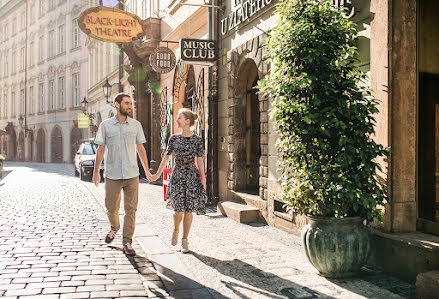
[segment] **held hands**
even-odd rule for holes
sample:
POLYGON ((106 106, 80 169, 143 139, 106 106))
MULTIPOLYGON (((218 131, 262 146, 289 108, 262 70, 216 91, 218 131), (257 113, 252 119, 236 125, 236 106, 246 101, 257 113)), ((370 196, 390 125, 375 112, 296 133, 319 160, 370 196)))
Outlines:
POLYGON ((161 174, 159 173, 157 173, 153 175, 152 174, 151 181, 155 181, 159 178, 161 174))
POLYGON ((148 171, 146 172, 146 176, 148 180, 149 181, 151 182, 152 180, 153 182, 152 178, 152 174, 148 171))

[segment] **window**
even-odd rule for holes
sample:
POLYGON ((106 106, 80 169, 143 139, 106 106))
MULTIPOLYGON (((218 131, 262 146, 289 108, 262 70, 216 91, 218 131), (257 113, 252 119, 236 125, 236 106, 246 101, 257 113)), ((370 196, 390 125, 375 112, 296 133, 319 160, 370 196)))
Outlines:
POLYGON ((30 22, 31 24, 34 23, 35 19, 35 5, 33 2, 30 8, 29 15, 30 13, 30 22))
POLYGON ((3 100, 3 116, 5 119, 8 115, 8 104, 7 97, 7 93, 5 90, 3 100))
POLYGON ((22 72, 25 68, 25 47, 22 47, 20 51, 20 69, 22 72))
POLYGON ((39 0, 39 17, 42 17, 43 16, 45 12, 44 11, 44 1, 47 1, 45 0, 39 0))
POLYGON ((55 104, 54 97, 55 99, 54 91, 55 93, 54 84, 54 80, 50 80, 49 82, 48 99, 48 110, 50 111, 55 110, 55 104))
POLYGON ((49 10, 51 10, 55 8, 56 4, 55 0, 49 0, 49 10))
POLYGON ((9 74, 8 63, 9 61, 8 56, 8 52, 6 52, 4 61, 5 59, 4 70, 4 75, 6 78, 9 74))
POLYGON ((13 118, 16 114, 16 110, 15 107, 16 105, 15 92, 11 92, 11 115, 13 118))
POLYGON ((59 38, 58 53, 64 53, 65 51, 65 27, 66 26, 62 25, 58 27, 59 38))
POLYGON ((29 90, 29 105, 28 109, 30 114, 33 114, 34 112, 34 89, 32 85, 29 90))
POLYGON ((76 73, 72 75, 72 107, 76 107, 80 106, 80 88, 79 73, 76 73))
POLYGON ((60 109, 64 109, 65 107, 65 78, 63 77, 59 77, 58 82, 58 108, 60 109))
POLYGON ((38 101, 39 101, 38 105, 39 109, 37 110, 40 112, 44 112, 44 83, 40 83, 39 86, 39 97, 38 101))
POLYGON ((25 114, 25 91, 26 90, 22 89, 20 91, 20 114, 23 115, 25 114))
POLYGON ((44 36, 41 36, 39 39, 39 62, 42 62, 44 59, 44 36))
POLYGON ((8 22, 4 28, 4 38, 5 42, 7 40, 7 36, 9 33, 9 24, 8 22))
POLYGON ((12 56, 11 63, 11 73, 14 74, 16 73, 16 58, 17 58, 15 54, 16 52, 17 51, 12 51, 11 56, 12 56))
POLYGON ((50 58, 54 56, 55 54, 55 34, 54 30, 50 30, 52 31, 49 31, 48 40, 48 58, 50 58))
POLYGON ((17 31, 17 29, 16 25, 17 21, 15 17, 12 19, 12 35, 15 35, 17 31))
POLYGON ((21 16, 21 30, 24 30, 26 25, 26 14, 24 11, 21 16))
POLYGON ((32 66, 34 65, 34 42, 32 42, 34 41, 30 42, 29 51, 29 65, 32 66))
POLYGON ((72 48, 75 48, 79 47, 79 37, 80 39, 79 33, 79 29, 77 21, 77 19, 74 19, 72 23, 72 48))

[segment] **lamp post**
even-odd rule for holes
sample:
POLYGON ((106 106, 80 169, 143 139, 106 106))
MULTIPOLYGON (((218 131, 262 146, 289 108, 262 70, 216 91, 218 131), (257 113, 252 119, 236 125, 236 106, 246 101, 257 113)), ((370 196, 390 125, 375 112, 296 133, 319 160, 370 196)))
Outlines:
POLYGON ((88 113, 88 102, 84 96, 83 102, 82 100, 81 105, 81 112, 82 110, 83 114, 88 115, 89 119, 89 125, 93 126, 93 124, 92 120, 94 119, 95 115, 94 113, 88 113))
POLYGON ((88 102, 84 96, 83 102, 82 100, 81 105, 81 110, 84 114, 88 114, 85 112, 87 112, 88 108, 88 102))
POLYGON ((109 82, 107 78, 106 80, 103 86, 102 85, 104 95, 106 99, 107 104, 113 104, 111 103, 113 102, 109 101, 109 98, 111 94, 112 85, 109 82))
POLYGON ((23 115, 21 114, 20 113, 18 120, 20 127, 23 127, 24 119, 23 115))

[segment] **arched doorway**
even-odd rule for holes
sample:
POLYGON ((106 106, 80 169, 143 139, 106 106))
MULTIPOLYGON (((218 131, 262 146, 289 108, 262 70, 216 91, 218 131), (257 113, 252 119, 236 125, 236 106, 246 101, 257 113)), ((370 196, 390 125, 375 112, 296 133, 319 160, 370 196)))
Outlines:
POLYGON ((234 126, 234 133, 236 157, 237 157, 235 169, 236 177, 236 190, 254 194, 259 194, 259 162, 261 154, 260 135, 260 122, 259 99, 257 93, 256 86, 259 79, 257 66, 253 60, 247 59, 242 65, 239 72, 238 81, 235 92, 239 103, 236 108, 236 112, 234 126))
POLYGON ((20 132, 19 136, 18 149, 18 158, 20 161, 24 161, 25 159, 25 143, 24 132, 20 132))
POLYGON ((187 64, 180 60, 177 65, 174 72, 173 91, 173 128, 176 128, 176 120, 179 108, 185 108, 192 109, 193 98, 195 97, 195 74, 193 65, 187 64))
POLYGON ((15 160, 17 157, 17 140, 15 130, 13 128, 9 130, 8 139, 8 158, 11 160, 15 160))
POLYGON ((61 129, 58 127, 54 127, 51 134, 51 162, 56 163, 62 163, 63 161, 63 141, 61 129))
POLYGON ((70 158, 71 162, 73 162, 75 155, 81 143, 82 138, 82 134, 80 129, 76 127, 73 127, 71 131, 70 140, 70 158))
POLYGON ((37 133, 36 146, 36 159, 34 159, 38 162, 45 162, 45 158, 46 138, 44 130, 41 128, 40 128, 37 133))
POLYGON ((27 160, 29 161, 33 161, 34 158, 33 157, 34 150, 33 149, 33 142, 34 138, 33 131, 29 131, 28 133, 27 142, 27 160))

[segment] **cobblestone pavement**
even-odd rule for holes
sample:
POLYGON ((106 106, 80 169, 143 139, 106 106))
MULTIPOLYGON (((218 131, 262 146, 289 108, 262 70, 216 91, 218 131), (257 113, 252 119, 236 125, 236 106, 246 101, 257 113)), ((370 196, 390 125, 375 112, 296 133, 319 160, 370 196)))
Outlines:
MULTIPOLYGON (((194 274, 196 281, 206 287, 215 298, 378 298, 414 298, 414 285, 402 281, 375 270, 365 268, 360 279, 331 280, 321 277, 307 260, 298 237, 269 226, 255 224, 251 225, 239 224, 230 219, 223 216, 213 208, 204 216, 195 216, 191 232, 189 237, 191 254, 184 254, 180 252, 178 247, 171 248, 170 241, 172 230, 172 216, 173 212, 165 208, 162 187, 148 184, 143 182, 140 187, 140 192, 138 214, 138 221, 144 221, 150 230, 154 231, 167 246, 176 253, 180 261, 194 274)), ((103 188, 98 188, 102 201, 103 195, 103 188)))
MULTIPOLYGON (((3 216, 0 220, 0 296, 21 297, 32 294, 65 298, 90 297, 118 297, 138 295, 145 297, 168 297, 163 281, 173 279, 160 272, 161 267, 154 262, 154 252, 143 252, 138 243, 134 244, 138 253, 136 258, 130 260, 117 248, 103 244, 102 239, 108 228, 107 218, 97 203, 103 204, 104 184, 97 188, 90 182, 83 182, 73 176, 73 166, 60 164, 34 164, 6 163, 6 178, 0 181, 0 207, 3 216), (158 277, 155 269, 159 266, 158 277)), ((146 231, 153 232, 166 248, 164 258, 169 257, 178 269, 180 263, 189 270, 191 279, 205 288, 214 298, 411 298, 414 293, 414 286, 371 269, 365 269, 361 278, 345 280, 329 280, 319 276, 307 260, 301 247, 299 238, 269 226, 255 224, 251 225, 239 224, 223 216, 213 208, 204 216, 195 216, 189 241, 192 253, 184 254, 170 244, 173 212, 165 208, 162 187, 141 182, 136 234, 137 240, 146 239, 146 231)), ((118 233, 114 245, 119 246, 121 239, 118 233)), ((204 295, 196 296, 192 298, 208 298, 204 295)), ((191 296, 173 296, 179 299, 191 296)))
MULTIPOLYGON (((133 244, 138 254, 134 257, 126 257, 121 250, 121 238, 119 234, 110 247, 102 241, 109 228, 104 211, 93 197, 85 185, 77 178, 73 177, 73 166, 64 164, 14 163, 6 163, 3 177, 0 181, 0 208, 2 217, 0 219, 0 297, 11 298, 142 298, 155 297, 146 283, 161 282, 155 270, 138 244, 133 244)), ((163 290, 160 295, 167 297, 167 293, 163 290)))

